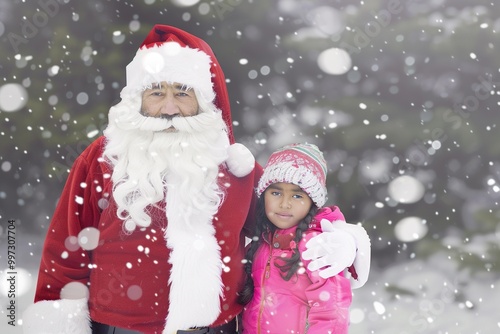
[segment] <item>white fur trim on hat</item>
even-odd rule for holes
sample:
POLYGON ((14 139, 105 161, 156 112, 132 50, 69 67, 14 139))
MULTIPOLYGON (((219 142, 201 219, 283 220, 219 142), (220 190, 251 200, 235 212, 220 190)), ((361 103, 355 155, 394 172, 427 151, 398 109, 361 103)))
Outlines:
POLYGON ((266 167, 257 187, 256 192, 259 197, 271 184, 281 182, 291 183, 297 185, 306 192, 317 207, 322 207, 326 201, 327 195, 326 187, 319 181, 317 177, 310 169, 303 166, 296 167, 295 163, 291 161, 287 161, 285 162, 277 163, 266 167))
POLYGON ((243 177, 249 174, 253 169, 255 165, 255 159, 253 155, 247 147, 240 143, 236 143, 228 147, 228 159, 226 160, 226 164, 230 172, 234 175, 238 177, 243 177))
POLYGON ((197 49, 182 46, 176 42, 165 42, 165 43, 148 47, 144 46, 138 50, 134 58, 126 67, 126 86, 123 92, 131 94, 138 91, 142 91, 145 87, 149 87, 154 83, 167 82, 172 83, 174 82, 183 84, 195 89, 199 93, 203 99, 212 102, 215 96, 211 79, 212 75, 210 68, 211 60, 207 54, 197 49))
POLYGON ((263 174, 259 181, 256 191, 258 198, 271 184, 281 182, 294 184, 300 187, 311 199, 317 207, 322 207, 326 201, 327 197, 326 181, 327 165, 322 153, 316 145, 307 143, 302 144, 296 143, 294 144, 286 145, 272 153, 264 169, 263 174))
POLYGON ((88 307, 86 298, 80 299, 64 299, 49 301, 40 301, 29 306, 23 313, 23 334, 91 334, 91 328, 88 307))

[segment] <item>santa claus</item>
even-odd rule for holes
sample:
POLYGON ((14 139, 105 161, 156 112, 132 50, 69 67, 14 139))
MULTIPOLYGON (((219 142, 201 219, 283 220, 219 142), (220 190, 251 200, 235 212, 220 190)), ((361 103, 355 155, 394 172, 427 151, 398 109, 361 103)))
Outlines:
MULTIPOLYGON (((252 236, 255 189, 262 170, 246 147, 234 143, 229 102, 224 75, 210 47, 202 40, 179 29, 163 25, 155 25, 126 69, 127 83, 121 94, 121 102, 110 109, 108 126, 102 136, 90 145, 75 161, 47 232, 39 273, 35 301, 23 315, 24 333, 86 333, 154 333, 173 334, 192 329, 202 332, 237 333, 237 318, 243 307, 235 301, 244 279, 242 263, 245 251, 245 236, 252 236)), ((369 256, 356 254, 356 249, 350 248, 350 254, 340 260, 327 254, 316 262, 316 267, 334 264, 343 267, 331 275, 354 263, 362 277, 357 280, 363 285, 369 268, 369 256)), ((351 238, 359 243, 356 233, 322 232, 323 241, 333 238, 351 238)))

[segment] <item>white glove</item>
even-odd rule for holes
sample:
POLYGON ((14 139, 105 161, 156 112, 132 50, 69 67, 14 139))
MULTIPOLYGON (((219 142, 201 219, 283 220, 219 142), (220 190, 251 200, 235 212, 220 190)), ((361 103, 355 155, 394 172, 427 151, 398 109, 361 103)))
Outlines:
MULTIPOLYGON (((306 260, 313 260, 308 264, 308 269, 313 271, 320 270, 319 275, 323 278, 333 277, 341 272, 346 268, 352 265, 356 256, 356 244, 354 239, 349 233, 334 227, 332 223, 325 219, 321 220, 322 233, 312 238, 306 244, 307 250, 303 252, 302 258, 306 260)), ((333 224, 340 224, 340 222, 336 222, 333 224)))
POLYGON ((253 170, 255 163, 255 159, 253 155, 247 147, 240 143, 236 143, 229 146, 227 153, 228 153, 228 157, 226 161, 226 164, 230 172, 234 175, 238 177, 243 177, 249 174, 253 170))
POLYGON ((371 246, 369 238, 364 228, 358 225, 348 224, 343 221, 330 222, 323 218, 321 225, 323 233, 319 234, 308 241, 306 245, 307 249, 302 256, 304 260, 312 260, 308 266, 309 271, 320 270, 319 275, 325 279, 336 275, 343 271, 347 268, 354 264, 355 269, 358 276, 355 280, 346 270, 345 275, 350 278, 353 290, 362 286, 367 282, 370 266, 370 260, 371 246))

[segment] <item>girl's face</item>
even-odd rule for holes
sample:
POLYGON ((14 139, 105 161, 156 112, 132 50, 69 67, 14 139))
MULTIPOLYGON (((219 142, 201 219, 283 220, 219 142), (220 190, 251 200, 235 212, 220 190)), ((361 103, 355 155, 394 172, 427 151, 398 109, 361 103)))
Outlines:
POLYGON ((265 209, 267 217, 277 228, 284 229, 298 225, 307 215, 313 203, 309 196, 298 186, 294 184, 278 182, 270 185, 264 192, 264 197, 265 209))

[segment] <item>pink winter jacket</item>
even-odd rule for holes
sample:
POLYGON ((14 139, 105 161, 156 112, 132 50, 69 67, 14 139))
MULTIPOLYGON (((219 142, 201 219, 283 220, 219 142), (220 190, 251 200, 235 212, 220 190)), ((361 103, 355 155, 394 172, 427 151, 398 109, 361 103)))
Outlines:
MULTIPOLYGON (((307 270, 308 261, 303 260, 303 267, 287 282, 281 276, 280 271, 274 264, 275 258, 292 256, 291 246, 296 227, 277 231, 274 235, 271 242, 264 242, 255 253, 252 274, 254 285, 254 296, 243 312, 243 334, 283 334, 287 333, 302 334, 325 334, 329 333, 336 334, 348 333, 349 317, 349 309, 352 299, 350 281, 341 274, 327 279, 321 278, 318 273, 307 270)), ((337 207, 322 208, 316 216, 300 242, 298 247, 301 254, 306 249, 305 245, 309 239, 321 232, 320 222, 323 218, 332 221, 345 221, 344 216, 337 207)))

